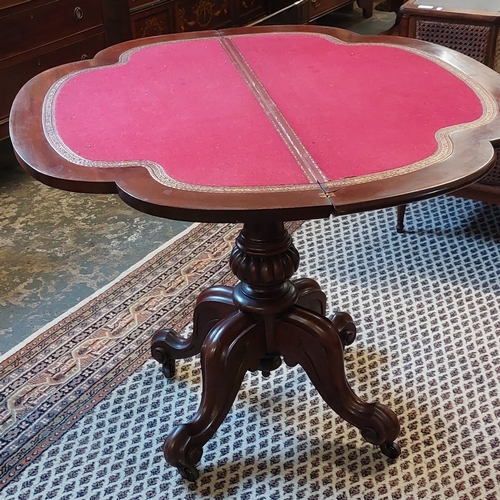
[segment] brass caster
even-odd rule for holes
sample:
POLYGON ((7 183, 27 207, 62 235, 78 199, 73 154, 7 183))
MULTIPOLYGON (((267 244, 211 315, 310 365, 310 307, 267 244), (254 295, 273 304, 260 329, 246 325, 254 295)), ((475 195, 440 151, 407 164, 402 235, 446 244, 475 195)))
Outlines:
POLYGON ((178 470, 182 477, 186 480, 191 482, 195 482, 199 477, 199 472, 195 467, 186 465, 182 465, 178 467, 178 470))

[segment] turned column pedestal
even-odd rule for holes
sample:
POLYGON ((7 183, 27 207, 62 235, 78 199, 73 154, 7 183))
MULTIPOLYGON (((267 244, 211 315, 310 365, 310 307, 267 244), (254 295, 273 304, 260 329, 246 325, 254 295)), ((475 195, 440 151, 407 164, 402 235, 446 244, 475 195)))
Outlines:
POLYGON ((159 330, 153 337, 151 350, 154 358, 161 363, 163 372, 168 379, 175 375, 175 360, 188 357, 200 353, 203 382, 203 393, 198 411, 188 423, 176 427, 167 438, 164 445, 164 454, 168 463, 176 467, 184 478, 195 481, 198 476, 196 466, 202 455, 202 448, 220 426, 230 409, 247 371, 261 371, 266 377, 284 361, 289 366, 301 365, 327 404, 344 419, 360 429, 364 438, 369 442, 380 446, 383 453, 393 458, 399 455, 399 447, 394 442, 399 432, 398 418, 390 409, 379 403, 368 403, 362 400, 352 391, 345 377, 343 358, 343 348, 355 340, 355 327, 348 313, 336 313, 331 320, 325 317, 326 297, 314 280, 306 278, 291 280, 299 265, 299 255, 283 222, 259 222, 245 224, 237 239, 230 258, 231 269, 240 281, 235 287, 215 286, 204 291, 198 298, 195 309, 192 335, 187 339, 180 338, 172 329, 159 330))

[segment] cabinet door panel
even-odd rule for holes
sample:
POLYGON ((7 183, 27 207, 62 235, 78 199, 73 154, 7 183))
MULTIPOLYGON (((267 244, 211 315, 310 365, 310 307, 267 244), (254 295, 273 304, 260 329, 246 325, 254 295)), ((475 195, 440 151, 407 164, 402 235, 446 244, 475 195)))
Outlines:
POLYGON ((172 33, 173 31, 173 11, 171 3, 168 4, 131 13, 132 37, 137 38, 172 33))

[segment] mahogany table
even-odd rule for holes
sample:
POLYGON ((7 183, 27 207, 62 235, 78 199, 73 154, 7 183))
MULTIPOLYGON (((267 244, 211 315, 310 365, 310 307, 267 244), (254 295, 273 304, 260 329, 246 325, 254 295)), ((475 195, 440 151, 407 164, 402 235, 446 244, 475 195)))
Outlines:
POLYGON ((348 313, 338 313, 331 319, 325 317, 326 297, 313 279, 292 279, 300 258, 283 221, 319 218, 398 205, 452 191, 471 183, 486 173, 495 159, 492 144, 500 141, 500 76, 478 62, 438 46, 414 40, 390 37, 363 37, 338 29, 307 26, 233 29, 134 40, 103 50, 94 59, 57 67, 35 77, 19 92, 11 111, 10 134, 19 161, 31 175, 50 186, 79 192, 116 193, 134 208, 161 217, 204 222, 243 222, 228 263, 239 281, 235 287, 213 286, 202 293, 196 302, 192 337, 184 340, 169 328, 154 333, 151 350, 167 378, 174 377, 175 360, 201 353, 203 391, 199 410, 189 422, 174 429, 164 443, 164 458, 186 478, 195 481, 203 447, 226 417, 247 370, 268 374, 284 360, 289 366, 300 364, 328 405, 391 458, 399 456, 397 416, 383 404, 363 402, 350 388, 344 373, 343 348, 354 340, 356 329, 348 313))

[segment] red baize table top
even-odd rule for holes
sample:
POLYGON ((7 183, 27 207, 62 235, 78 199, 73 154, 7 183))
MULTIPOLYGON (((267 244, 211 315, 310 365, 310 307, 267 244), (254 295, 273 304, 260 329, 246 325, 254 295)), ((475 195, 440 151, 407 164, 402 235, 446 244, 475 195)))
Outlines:
POLYGON ((484 126, 497 119, 498 106, 492 95, 472 78, 441 59, 414 48, 388 43, 349 43, 324 32, 281 30, 264 30, 251 33, 235 30, 183 38, 151 40, 122 52, 117 62, 73 70, 52 82, 44 98, 41 111, 44 136, 53 151, 68 162, 84 169, 119 169, 140 166, 161 186, 191 193, 266 193, 321 191, 326 198, 339 187, 411 173, 446 160, 454 151, 452 137, 455 132, 484 126))

